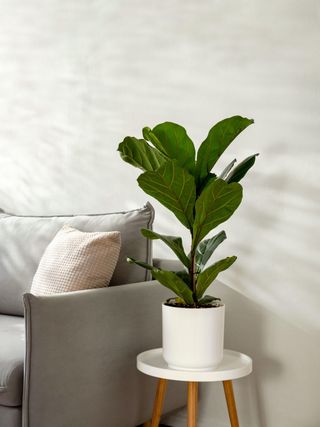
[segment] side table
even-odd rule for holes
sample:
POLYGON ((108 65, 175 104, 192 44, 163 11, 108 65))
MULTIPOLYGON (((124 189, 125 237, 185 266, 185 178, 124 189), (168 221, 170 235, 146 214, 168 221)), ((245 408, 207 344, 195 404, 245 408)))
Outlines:
POLYGON ((231 427, 239 427, 239 424, 236 407, 233 390, 232 380, 249 375, 252 371, 252 362, 251 358, 244 354, 235 351, 225 350, 223 360, 219 366, 214 370, 208 371, 187 371, 177 370, 169 368, 162 356, 162 348, 157 348, 140 353, 137 357, 137 369, 146 374, 154 377, 159 378, 151 422, 144 423, 144 427, 158 427, 159 425, 168 380, 184 381, 188 383, 188 427, 196 427, 198 395, 198 382, 208 382, 223 381, 225 396, 227 404, 231 427))

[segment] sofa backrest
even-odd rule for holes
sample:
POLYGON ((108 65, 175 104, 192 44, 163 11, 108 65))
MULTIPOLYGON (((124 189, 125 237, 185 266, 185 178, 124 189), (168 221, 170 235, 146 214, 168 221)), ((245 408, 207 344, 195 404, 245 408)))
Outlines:
POLYGON ((62 226, 66 224, 86 232, 99 231, 120 231, 122 243, 119 260, 110 285, 117 285, 144 281, 150 279, 149 273, 137 266, 127 263, 126 258, 129 256, 150 263, 152 262, 151 243, 139 233, 141 228, 152 228, 154 217, 154 210, 148 202, 143 208, 124 212, 88 215, 47 216, 43 217, 35 216, 22 216, 0 213, 0 314, 23 315, 22 295, 30 290, 32 281, 40 260, 47 246, 62 226))

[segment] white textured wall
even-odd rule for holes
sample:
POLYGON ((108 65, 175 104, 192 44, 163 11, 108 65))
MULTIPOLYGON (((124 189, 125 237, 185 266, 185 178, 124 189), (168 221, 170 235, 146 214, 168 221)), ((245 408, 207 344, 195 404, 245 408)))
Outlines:
MULTIPOLYGON (((161 0, 104 1, 100 0, 0 0, 0 205, 7 210, 19 213, 99 212, 140 206, 147 198, 135 185, 136 171, 120 161, 115 150, 119 141, 127 134, 138 135, 142 127, 169 120, 184 124, 198 145, 205 136, 210 126, 220 119, 237 113, 253 117, 257 122, 243 134, 225 156, 220 168, 235 155, 240 159, 257 151, 261 153, 254 170, 245 181, 245 202, 225 229, 230 237, 219 254, 239 255, 238 263, 222 277, 236 292, 240 302, 236 304, 231 289, 232 315, 238 317, 227 334, 228 345, 250 352, 256 360, 255 387, 261 397, 259 401, 241 402, 241 413, 247 427, 317 427, 320 423, 316 385, 309 373, 305 379, 299 370, 314 365, 314 377, 320 383, 319 364, 320 294, 318 254, 319 219, 320 51, 320 7, 318 1, 278 0, 161 0), (269 376, 261 375, 268 368, 264 353, 273 347, 275 363, 284 368, 269 376)), ((178 233, 175 218, 157 205, 156 229, 163 232, 178 233)), ((221 425, 227 425, 224 413, 218 414, 208 397, 203 399, 202 426, 207 427, 214 413, 221 425)), ((240 396, 247 390, 244 380, 237 386, 240 396)), ((203 396, 216 395, 214 385, 203 396)), ((155 254, 165 254, 164 248, 158 246, 155 254)))

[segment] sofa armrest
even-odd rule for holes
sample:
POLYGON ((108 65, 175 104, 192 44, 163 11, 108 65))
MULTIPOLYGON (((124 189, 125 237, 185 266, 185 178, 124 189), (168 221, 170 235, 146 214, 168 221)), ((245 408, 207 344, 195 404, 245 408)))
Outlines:
MULTIPOLYGON (((154 380, 136 371, 136 356, 139 352, 152 348, 161 346, 161 302, 170 296, 170 292, 155 281, 49 296, 24 295, 26 327, 26 358, 23 406, 23 427, 106 427, 132 427, 150 418, 155 384, 154 380)), ((183 405, 185 401, 184 393, 174 385, 164 411, 172 410, 183 405)))

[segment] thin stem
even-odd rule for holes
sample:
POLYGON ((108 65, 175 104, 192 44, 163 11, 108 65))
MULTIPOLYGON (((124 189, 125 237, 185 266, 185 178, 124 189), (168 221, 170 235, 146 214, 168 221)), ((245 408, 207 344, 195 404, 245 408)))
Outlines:
POLYGON ((195 251, 192 247, 191 256, 191 265, 190 269, 191 281, 192 288, 195 305, 197 304, 196 291, 196 264, 195 255, 195 251))
POLYGON ((195 257, 196 251, 196 247, 193 242, 194 235, 194 231, 192 228, 191 233, 191 245, 190 262, 191 264, 189 272, 191 277, 191 284, 193 295, 194 305, 197 306, 198 300, 197 301, 196 290, 196 255, 195 257))

